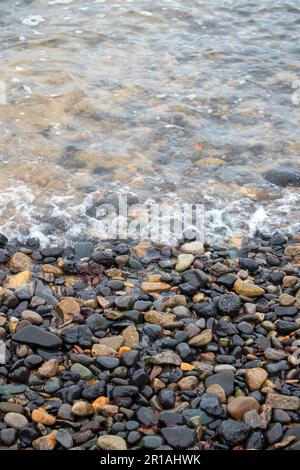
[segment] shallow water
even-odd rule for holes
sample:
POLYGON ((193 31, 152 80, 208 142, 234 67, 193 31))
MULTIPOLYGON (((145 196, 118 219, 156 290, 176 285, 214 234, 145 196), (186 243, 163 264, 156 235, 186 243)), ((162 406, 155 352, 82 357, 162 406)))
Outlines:
POLYGON ((0 4, 0 161, 0 228, 10 236, 38 236, 42 239, 55 238, 101 237, 101 223, 95 209, 101 201, 115 197, 119 192, 137 197, 142 204, 148 200, 204 203, 206 239, 221 240, 230 236, 254 234, 257 227, 267 232, 279 227, 293 232, 300 229, 300 189, 278 187, 267 182, 263 175, 268 169, 283 166, 300 168, 299 118, 300 114, 300 6, 298 1, 286 0, 205 0, 162 0, 155 2, 148 0, 72 0, 28 0, 15 2, 2 0, 0 4))

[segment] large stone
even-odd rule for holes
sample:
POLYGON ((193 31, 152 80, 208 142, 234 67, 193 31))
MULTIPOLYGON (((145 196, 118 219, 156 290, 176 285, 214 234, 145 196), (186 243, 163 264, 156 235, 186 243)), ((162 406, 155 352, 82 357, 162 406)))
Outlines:
POLYGON ((91 404, 85 401, 81 400, 76 402, 75 402, 72 407, 72 414, 78 417, 84 417, 90 415, 94 413, 94 410, 91 404))
POLYGON ((91 352, 92 352, 92 356, 110 356, 114 357, 118 354, 116 350, 106 345, 102 344, 93 344, 91 352))
POLYGON ((161 325, 174 322, 176 319, 176 315, 170 314, 164 314, 157 312, 153 310, 150 310, 144 314, 144 321, 153 324, 161 324, 161 325))
POLYGON ((8 412, 4 417, 4 421, 7 426, 19 430, 28 426, 28 422, 27 418, 23 415, 18 413, 12 412, 8 412))
POLYGON ((45 451, 53 450, 57 444, 56 434, 57 436, 57 430, 53 430, 50 434, 40 437, 36 439, 32 442, 33 449, 45 451))
POLYGON ((206 382, 206 387, 208 387, 214 384, 218 384, 219 385, 224 389, 227 396, 232 394, 234 389, 234 373, 231 371, 223 371, 207 377, 206 382))
POLYGON ((11 271, 13 269, 20 271, 31 271, 34 267, 35 263, 34 262, 29 256, 24 253, 20 252, 15 252, 11 257, 7 265, 11 271))
POLYGON ((183 391, 188 390, 192 390, 198 387, 198 381, 197 377, 193 376, 186 376, 188 377, 184 377, 178 381, 177 386, 178 384, 179 389, 183 391))
POLYGON ((242 281, 241 279, 237 279, 234 284, 234 289, 236 293, 243 296, 252 298, 253 297, 257 297, 261 296, 265 294, 265 290, 262 288, 256 285, 246 281, 242 281))
POLYGON ((129 325, 129 326, 125 328, 122 332, 122 335, 124 339, 124 346, 127 347, 132 348, 138 344, 139 342, 139 334, 135 326, 133 325, 129 325))
POLYGON ((283 187, 292 186, 296 187, 300 187, 300 170, 294 168, 290 168, 280 167, 275 169, 271 169, 266 172, 264 178, 269 182, 277 186, 283 187))
POLYGON ((222 421, 217 430, 218 436, 230 446, 236 445, 245 441, 251 432, 251 427, 246 424, 239 421, 235 421, 231 419, 222 421))
POLYGON ((58 370, 58 364, 56 359, 50 359, 41 366, 38 370, 39 377, 40 376, 46 378, 50 378, 55 376, 57 374, 58 370))
POLYGON ((39 325, 43 323, 43 318, 36 312, 29 310, 24 310, 21 315, 22 320, 26 320, 31 322, 34 325, 39 325))
POLYGON ((126 441, 122 437, 114 435, 104 435, 99 437, 97 443, 99 448, 110 451, 116 450, 117 451, 127 450, 127 445, 126 441))
POLYGON ((176 265, 175 268, 177 272, 182 272, 189 268, 192 264, 194 260, 194 256, 191 254, 181 254, 178 256, 178 260, 176 265))
POLYGON ((260 406, 258 402, 252 397, 238 397, 233 399, 228 403, 227 408, 228 413, 235 419, 240 420, 241 420, 246 412, 252 410, 259 410, 260 406))
POLYGON ((281 395, 273 393, 269 393, 267 396, 266 403, 272 406, 272 408, 290 411, 295 411, 299 410, 300 406, 300 399, 297 397, 293 396, 281 395))
POLYGON ((80 314, 80 305, 77 299, 76 299, 72 297, 66 297, 59 301, 59 302, 56 306, 56 310, 62 317, 64 321, 65 322, 73 319, 74 317, 75 316, 80 314))
POLYGON ((180 248, 182 252, 191 254, 197 256, 195 255, 203 254, 204 252, 204 247, 202 242, 198 241, 193 241, 183 244, 180 248))
POLYGON ((19 330, 13 335, 12 339, 17 342, 36 345, 51 349, 55 349, 62 345, 62 342, 60 338, 54 334, 46 331, 39 327, 32 325, 34 326, 28 326, 19 330))
POLYGON ((169 427, 161 428, 161 433, 166 441, 172 448, 179 449, 187 449, 195 443, 195 438, 194 431, 185 426, 173 426, 169 427))
POLYGON ((267 371, 261 368, 257 367, 254 368, 248 369, 247 369, 245 377, 249 390, 252 391, 260 390, 260 389, 265 381, 267 379, 268 375, 267 371))
POLYGON ((182 362, 180 356, 171 350, 166 350, 162 352, 155 355, 150 358, 150 360, 152 364, 163 365, 172 365, 179 366, 182 362))
POLYGON ((47 426, 51 426, 55 424, 56 420, 55 416, 53 416, 43 409, 43 408, 33 409, 31 417, 34 422, 42 424, 47 426))
POLYGON ((208 344, 212 341, 213 337, 212 331, 208 329, 206 329, 199 334, 190 339, 188 343, 191 346, 195 346, 200 347, 204 346, 208 344))
POLYGON ((9 276, 4 284, 6 288, 11 289, 18 289, 29 282, 31 277, 31 273, 28 271, 24 271, 15 275, 9 276))
POLYGON ((113 336, 101 338, 99 341, 99 344, 107 346, 117 351, 121 348, 120 347, 124 345, 124 340, 123 336, 117 335, 118 336, 113 336))

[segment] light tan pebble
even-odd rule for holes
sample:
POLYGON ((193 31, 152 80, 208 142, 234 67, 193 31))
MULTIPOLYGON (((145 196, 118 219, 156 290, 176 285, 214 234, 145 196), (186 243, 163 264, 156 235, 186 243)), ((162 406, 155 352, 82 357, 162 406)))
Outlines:
POLYGON ((54 377, 57 373, 59 368, 58 363, 56 359, 50 359, 41 366, 38 370, 38 375, 45 378, 49 378, 54 377))
POLYGON ((36 312, 29 310, 24 310, 21 315, 22 320, 26 320, 31 322, 34 325, 39 325, 43 323, 43 318, 36 312))

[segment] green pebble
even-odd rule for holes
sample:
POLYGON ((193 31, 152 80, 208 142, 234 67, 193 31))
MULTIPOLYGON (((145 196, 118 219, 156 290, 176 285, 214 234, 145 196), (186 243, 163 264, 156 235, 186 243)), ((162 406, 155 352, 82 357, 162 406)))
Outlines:
POLYGON ((75 373, 79 374, 81 379, 87 381, 92 379, 93 377, 93 373, 86 367, 81 364, 77 363, 76 363, 74 364, 73 364, 70 370, 75 373))
POLYGON ((265 330, 269 331, 276 330, 276 326, 270 321, 266 320, 262 322, 261 325, 265 330))
POLYGON ((241 397, 245 396, 245 394, 241 389, 237 389, 235 393, 236 398, 237 397, 241 397))

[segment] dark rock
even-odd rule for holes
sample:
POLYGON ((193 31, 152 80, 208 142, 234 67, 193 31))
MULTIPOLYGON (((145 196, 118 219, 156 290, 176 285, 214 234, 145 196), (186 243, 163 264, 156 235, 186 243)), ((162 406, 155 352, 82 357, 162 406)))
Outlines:
POLYGON ((174 390, 167 388, 160 390, 159 395, 159 399, 161 406, 165 409, 170 409, 174 407, 175 405, 175 399, 176 399, 174 390))
POLYGON ((19 342, 27 344, 31 344, 40 346, 52 349, 60 347, 62 343, 61 339, 55 335, 36 326, 28 326, 16 332, 12 337, 13 341, 19 342))
POLYGON ((262 433, 263 432, 255 431, 254 433, 253 431, 247 440, 245 446, 247 450, 260 450, 264 449, 265 443, 264 437, 262 433))
POLYGON ((225 391, 226 395, 230 395, 233 393, 234 389, 234 373, 231 371, 224 371, 215 374, 206 378, 206 388, 210 386, 210 385, 217 384, 221 386, 225 391))
POLYGON ((172 427, 161 428, 161 432, 167 443, 173 448, 178 449, 187 449, 195 443, 195 438, 193 430, 192 430, 185 426, 176 426, 172 427))
POLYGON ((0 441, 2 445, 10 447, 15 441, 17 436, 17 430, 12 428, 8 428, 4 429, 1 429, 0 434, 0 441))
POLYGON ((133 373, 132 378, 133 383, 139 388, 141 388, 146 385, 150 384, 150 380, 149 376, 146 372, 146 371, 142 369, 138 369, 133 373))
POLYGON ((157 415, 151 408, 145 407, 141 407, 137 410, 136 415, 139 422, 146 426, 152 426, 157 424, 159 420, 157 415))
POLYGON ((217 433, 219 437, 229 445, 234 446, 245 441, 249 435, 251 431, 251 427, 239 421, 235 421, 231 419, 223 421, 217 429, 217 433))
POLYGON ((276 328, 277 332, 283 335, 287 335, 295 331, 299 328, 299 324, 295 322, 290 321, 278 320, 276 323, 276 328))
POLYGON ((293 168, 279 168, 275 169, 272 169, 266 172, 265 179, 269 182, 277 186, 283 187, 292 186, 296 187, 300 187, 300 170, 293 168))
POLYGON ((209 414, 213 416, 219 417, 224 416, 224 411, 222 407, 219 403, 218 397, 215 394, 211 393, 204 393, 201 398, 200 407, 209 414))
POLYGON ((273 423, 275 424, 271 424, 265 434, 268 444, 271 445, 281 440, 283 433, 282 425, 279 423, 273 423))
POLYGON ((220 313, 224 315, 235 316, 238 314, 240 309, 242 305, 241 300, 239 296, 234 294, 226 294, 220 296, 217 301, 217 306, 220 313))
POLYGON ((119 366, 120 362, 118 358, 114 357, 108 357, 102 356, 96 358, 96 362, 101 368, 110 370, 114 369, 119 366))
POLYGON ((73 344, 77 344, 81 346, 83 348, 89 348, 91 345, 91 341, 92 333, 90 329, 87 325, 81 325, 77 326, 69 326, 63 329, 62 333, 61 331, 61 336, 64 342, 71 345, 73 344))
POLYGON ((145 436, 142 440, 142 447, 146 449, 156 449, 163 445, 163 440, 161 436, 151 435, 147 435, 149 436, 145 436))

